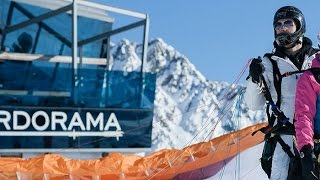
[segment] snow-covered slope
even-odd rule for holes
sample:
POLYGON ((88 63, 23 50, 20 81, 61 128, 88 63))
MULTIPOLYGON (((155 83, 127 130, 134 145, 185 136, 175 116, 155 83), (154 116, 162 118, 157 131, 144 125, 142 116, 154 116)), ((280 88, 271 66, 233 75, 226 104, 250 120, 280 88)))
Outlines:
MULTIPOLYGON (((194 143, 204 141, 231 131, 236 129, 245 127, 249 125, 258 123, 264 120, 263 112, 255 112, 249 111, 239 97, 245 88, 239 85, 233 85, 226 82, 210 81, 203 76, 190 61, 189 59, 161 39, 155 39, 150 42, 147 54, 147 60, 144 66, 144 71, 157 73, 156 94, 154 113, 152 141, 152 151, 167 148, 181 148, 194 143), (239 102, 236 108, 237 101, 239 102)), ((127 40, 122 40, 119 44, 114 46, 112 52, 113 56, 113 70, 136 71, 140 71, 142 46, 127 40)))

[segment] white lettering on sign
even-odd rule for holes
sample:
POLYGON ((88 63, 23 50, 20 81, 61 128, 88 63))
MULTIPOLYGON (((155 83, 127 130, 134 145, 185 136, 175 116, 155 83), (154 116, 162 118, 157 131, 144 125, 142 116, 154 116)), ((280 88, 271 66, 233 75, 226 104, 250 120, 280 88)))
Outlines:
POLYGON ((50 121, 49 117, 47 113, 43 111, 38 111, 34 113, 31 119, 32 125, 37 131, 43 131, 47 129, 50 123, 50 121), (44 120, 44 124, 41 126, 37 124, 37 118, 40 117, 40 116, 44 117, 40 120, 44 120))
POLYGON ((0 110, 0 123, 4 124, 4 125, 7 130, 11 130, 11 128, 9 124, 10 118, 11 120, 11 114, 9 112, 2 110, 0 110))
POLYGON ((118 129, 116 130, 121 130, 120 124, 119 123, 114 113, 111 113, 107 122, 104 129, 106 131, 111 127, 115 127, 118 129))
POLYGON ((27 129, 30 125, 31 124, 31 120, 29 114, 27 112, 21 111, 13 111, 13 130, 23 130, 27 129), (19 118, 17 117, 21 117, 20 120, 22 119, 22 116, 24 120, 25 118, 25 122, 24 124, 20 124, 19 126, 18 122, 19 118))
MULTIPOLYGON (((99 130, 102 131, 103 131, 103 123, 104 115, 103 113, 99 113, 99 114, 96 119, 93 118, 91 114, 92 113, 87 112, 86 115, 86 121, 87 119, 86 123, 87 121, 86 128, 87 130, 91 130, 91 124, 93 127, 97 127, 99 124, 99 130)), ((121 129, 122 128, 118 129, 121 130, 121 129)))
POLYGON ((86 112, 84 119, 83 120, 78 112, 74 112, 70 118, 67 113, 60 111, 52 111, 50 115, 44 111, 36 111, 31 115, 24 111, 17 110, 12 112, 12 114, 8 111, 0 110, 0 125, 2 124, 8 132, 7 134, 11 134, 15 132, 21 132, 31 127, 37 130, 31 132, 46 131, 42 133, 56 135, 52 133, 49 133, 58 130, 61 132, 67 131, 68 132, 73 133, 72 137, 78 136, 82 136, 81 133, 85 136, 85 134, 91 136, 99 136, 99 132, 103 136, 120 137, 125 133, 121 131, 121 127, 115 113, 111 113, 106 121, 103 121, 106 119, 105 115, 102 111, 94 118, 90 112, 86 112), (115 131, 109 131, 110 128, 115 128, 115 131), (98 131, 90 131, 93 129, 100 130, 98 131))
POLYGON ((52 121, 51 128, 52 130, 56 130, 56 124, 60 124, 60 126, 62 129, 62 130, 66 131, 67 129, 66 125, 65 124, 67 120, 67 114, 65 112, 53 111, 52 110, 51 117, 51 123, 52 121))

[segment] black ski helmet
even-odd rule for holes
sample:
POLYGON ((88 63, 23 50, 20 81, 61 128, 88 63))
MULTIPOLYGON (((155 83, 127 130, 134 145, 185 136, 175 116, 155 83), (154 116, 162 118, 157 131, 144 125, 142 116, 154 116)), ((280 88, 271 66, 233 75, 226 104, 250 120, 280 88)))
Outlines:
POLYGON ((298 42, 300 38, 304 36, 304 34, 306 31, 306 25, 304 16, 301 11, 297 8, 293 6, 284 6, 277 10, 277 11, 274 16, 273 24, 274 30, 275 40, 278 45, 282 47, 291 44, 295 44, 298 42), (297 27, 297 28, 296 32, 288 34, 289 33, 282 33, 276 34, 275 26, 279 19, 293 19, 297 27))

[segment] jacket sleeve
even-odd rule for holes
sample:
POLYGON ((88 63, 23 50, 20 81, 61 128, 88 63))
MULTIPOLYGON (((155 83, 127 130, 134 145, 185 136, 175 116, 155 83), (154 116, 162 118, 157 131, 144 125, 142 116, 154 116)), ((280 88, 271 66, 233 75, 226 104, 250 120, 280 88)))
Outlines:
MULTIPOLYGON (((246 91, 244 95, 244 100, 247 106, 252 110, 263 110, 266 101, 264 95, 259 91, 261 91, 259 86, 255 83, 253 83, 251 77, 247 80, 247 82, 246 91)), ((262 62, 265 68, 265 73, 264 71, 263 75, 266 81, 268 88, 270 83, 271 84, 270 80, 273 74, 272 71, 272 65, 269 59, 263 58, 263 60, 262 62)))
POLYGON ((251 77, 247 80, 247 85, 245 94, 244 95, 244 99, 246 103, 246 105, 250 108, 248 109, 255 110, 262 110, 264 106, 265 102, 264 96, 260 93, 260 89, 258 85, 257 84, 252 82, 251 77))
POLYGON ((298 148, 299 152, 303 146, 308 144, 312 145, 312 148, 314 146, 313 142, 314 130, 313 132, 314 124, 314 118, 316 110, 316 100, 317 96, 315 91, 310 80, 310 72, 305 72, 300 78, 297 83, 297 87, 295 99, 295 124, 294 122, 295 128, 298 148))

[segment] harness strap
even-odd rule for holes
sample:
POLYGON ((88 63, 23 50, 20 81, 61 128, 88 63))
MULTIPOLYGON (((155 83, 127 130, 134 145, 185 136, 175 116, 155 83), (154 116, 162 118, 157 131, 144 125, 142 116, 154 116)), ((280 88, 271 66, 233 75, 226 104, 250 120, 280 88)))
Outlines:
POLYGON ((295 129, 294 125, 290 122, 288 122, 284 125, 278 124, 270 129, 269 133, 285 134, 288 135, 295 135, 295 129))
POLYGON ((314 68, 311 68, 303 70, 293 71, 287 72, 281 75, 283 77, 281 78, 286 77, 287 77, 294 74, 302 73, 307 71, 311 71, 315 76, 314 72, 315 73, 319 72, 320 68, 312 67, 314 68))
MULTIPOLYGON (((277 62, 272 60, 271 58, 272 54, 265 54, 265 58, 266 56, 272 64, 273 72, 273 77, 274 85, 277 95, 277 100, 276 104, 279 109, 281 105, 281 90, 282 76, 278 67, 277 62)), ((273 126, 276 119, 276 117, 273 112, 270 116, 269 110, 270 106, 271 105, 267 105, 266 112, 267 113, 269 126, 273 126)))
POLYGON ((260 131, 261 132, 265 134, 266 135, 273 133, 282 134, 291 135, 295 135, 295 131, 294 126, 291 122, 287 122, 285 126, 277 124, 276 126, 272 127, 268 125, 257 130, 253 132, 252 131, 252 136, 253 136, 258 132, 260 131))
POLYGON ((263 127, 251 133, 253 134, 250 135, 254 136, 258 131, 259 133, 259 131, 265 134, 266 137, 267 134, 271 134, 269 133, 272 128, 272 126, 271 128, 268 124, 268 126, 263 127))
MULTIPOLYGON (((279 69, 276 61, 271 60, 271 54, 266 54, 266 55, 272 64, 273 68, 273 74, 274 86, 277 93, 277 100, 276 104, 274 103, 266 82, 263 76, 261 77, 262 83, 262 91, 266 99, 267 105, 268 105, 266 111, 268 115, 268 126, 264 127, 259 130, 257 130, 267 134, 264 136, 268 137, 270 134, 275 135, 275 138, 279 143, 290 158, 293 158, 294 156, 289 145, 285 143, 281 137, 280 138, 280 134, 287 134, 294 135, 294 128, 293 124, 289 122, 289 120, 281 110, 280 108, 281 102, 281 90, 282 76, 279 69), (278 119, 277 125, 273 126, 276 119, 278 119), (272 113, 270 117, 269 111, 267 110, 271 109, 272 113)), ((258 131, 252 133, 253 135, 258 131)))
POLYGON ((287 154, 290 158, 291 158, 295 157, 293 153, 292 154, 291 149, 289 145, 284 142, 282 138, 281 138, 279 134, 277 134, 274 136, 275 138, 279 143, 282 147, 282 148, 287 154))

